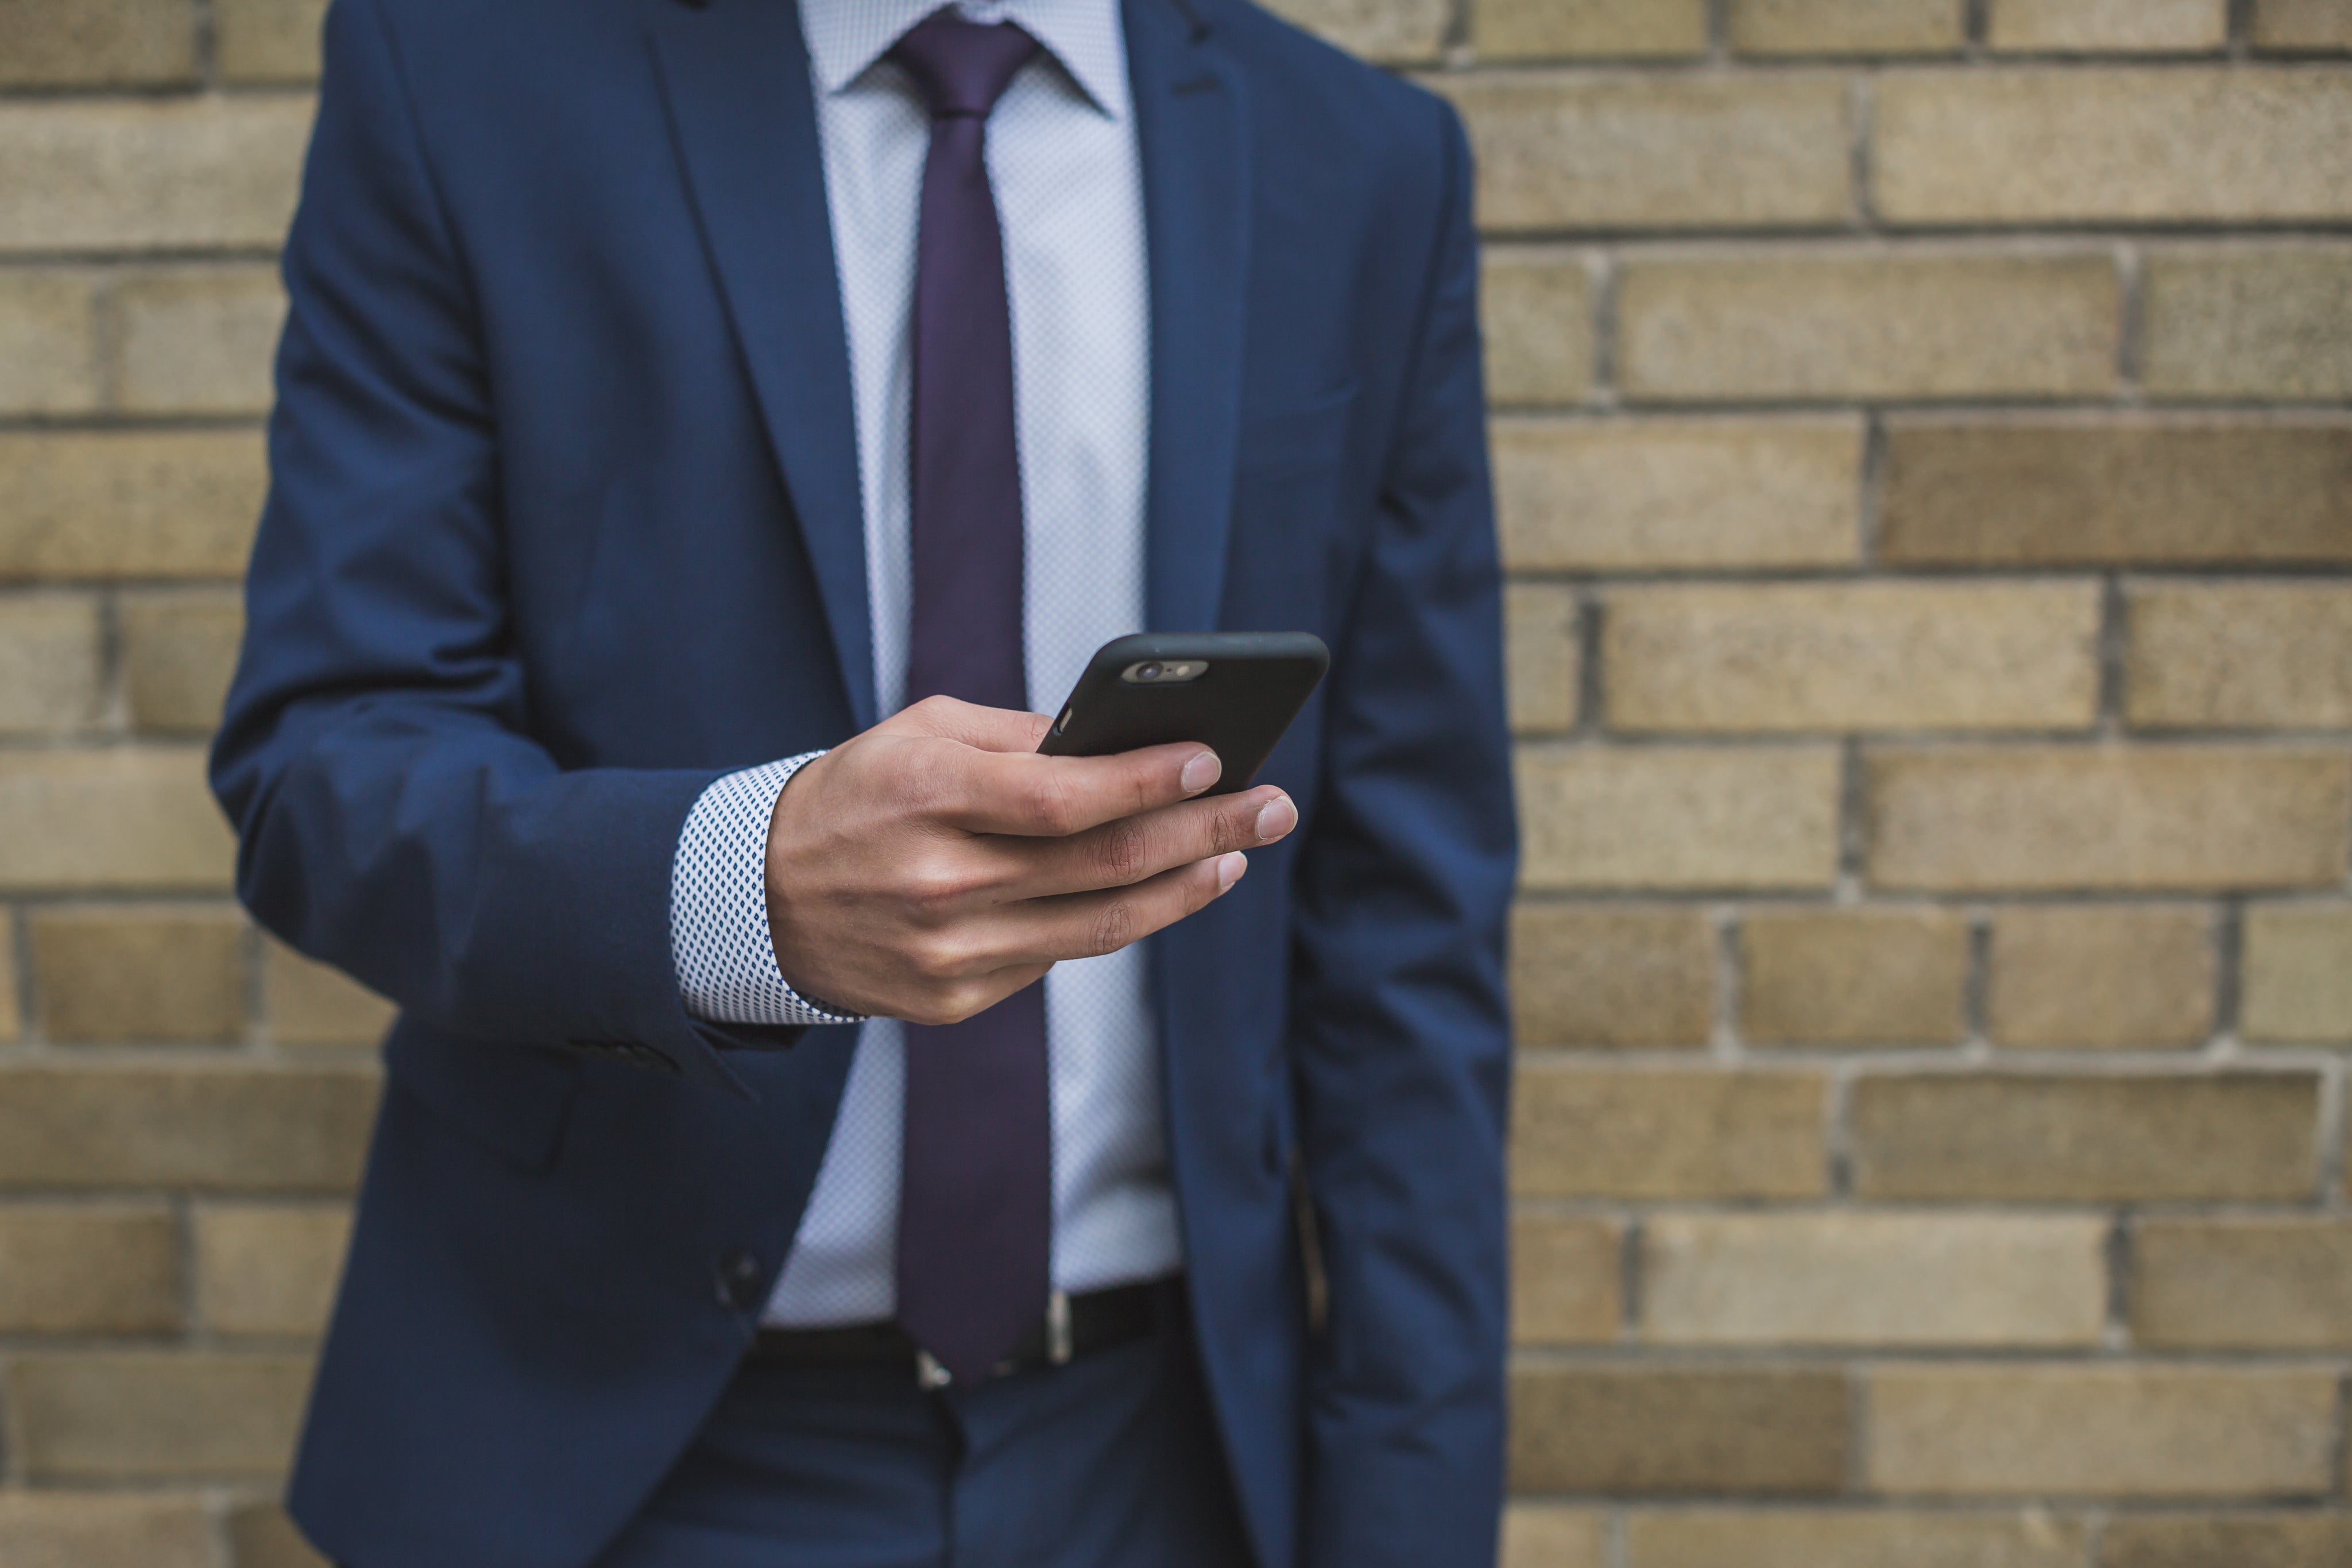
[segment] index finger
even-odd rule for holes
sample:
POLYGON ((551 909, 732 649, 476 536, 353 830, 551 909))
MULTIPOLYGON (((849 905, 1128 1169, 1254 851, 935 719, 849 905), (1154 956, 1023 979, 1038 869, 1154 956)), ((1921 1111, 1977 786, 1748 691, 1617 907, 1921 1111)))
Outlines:
POLYGON ((951 824, 974 832, 1037 837, 1066 836, 1196 796, 1215 783, 1222 768, 1213 751, 1199 743, 1179 742, 1097 758, 1050 757, 1038 754, 971 750, 962 753, 960 785, 944 792, 939 814, 951 824))

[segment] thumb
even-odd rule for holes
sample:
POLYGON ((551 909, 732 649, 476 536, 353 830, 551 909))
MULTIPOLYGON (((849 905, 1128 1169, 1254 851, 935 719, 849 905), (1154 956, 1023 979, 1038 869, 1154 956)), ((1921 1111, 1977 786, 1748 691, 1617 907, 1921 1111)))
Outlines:
POLYGON ((907 731, 949 740, 990 752, 1034 752, 1048 732, 1052 720, 1045 715, 984 706, 938 695, 911 706, 890 722, 892 727, 903 724, 907 731))

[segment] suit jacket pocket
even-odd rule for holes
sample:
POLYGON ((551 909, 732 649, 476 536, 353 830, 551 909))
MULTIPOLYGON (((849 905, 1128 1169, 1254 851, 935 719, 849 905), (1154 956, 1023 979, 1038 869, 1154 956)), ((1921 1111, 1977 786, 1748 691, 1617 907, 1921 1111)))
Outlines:
POLYGON ((459 1037, 403 1018, 386 1044, 387 1077, 468 1138, 525 1170, 544 1169, 552 1164, 581 1082, 578 1065, 549 1048, 459 1037))

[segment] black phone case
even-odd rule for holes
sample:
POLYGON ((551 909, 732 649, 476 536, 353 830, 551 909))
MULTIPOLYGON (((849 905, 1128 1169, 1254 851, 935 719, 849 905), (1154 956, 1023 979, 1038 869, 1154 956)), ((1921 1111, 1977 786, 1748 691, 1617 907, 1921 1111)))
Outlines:
POLYGON ((1095 653, 1039 749, 1045 756, 1103 756, 1169 742, 1196 741, 1213 748, 1223 763, 1222 776, 1207 795, 1245 789, 1324 675, 1330 655, 1321 639, 1306 632, 1211 632, 1184 634, 1138 634, 1114 639, 1095 653), (1142 662, 1205 662, 1207 670, 1189 682, 1138 684, 1122 681, 1122 672, 1142 662))

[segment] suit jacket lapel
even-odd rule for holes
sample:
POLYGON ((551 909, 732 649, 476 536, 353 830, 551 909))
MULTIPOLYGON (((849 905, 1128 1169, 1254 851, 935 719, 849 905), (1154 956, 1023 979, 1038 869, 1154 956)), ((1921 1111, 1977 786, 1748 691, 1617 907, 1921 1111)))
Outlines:
POLYGON ((1124 0, 1124 17, 1141 155, 1150 279, 1151 405, 1147 504, 1148 621, 1158 631, 1208 631, 1217 624, 1229 532, 1244 344, 1252 191, 1244 80, 1206 25, 1172 0, 1124 0))
POLYGON ((796 9, 790 0, 724 0, 700 8, 676 3, 658 5, 652 27, 670 120, 697 212, 809 553, 857 729, 877 723, 868 594, 852 388, 809 67, 796 9))

